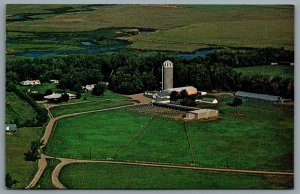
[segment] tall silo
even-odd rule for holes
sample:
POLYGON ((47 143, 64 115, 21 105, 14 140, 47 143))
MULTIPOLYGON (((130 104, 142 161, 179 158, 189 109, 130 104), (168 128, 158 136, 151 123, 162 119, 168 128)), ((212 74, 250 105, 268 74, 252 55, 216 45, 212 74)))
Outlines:
POLYGON ((167 90, 165 89, 173 88, 173 63, 170 61, 168 60, 164 62, 162 68, 162 90, 167 90))

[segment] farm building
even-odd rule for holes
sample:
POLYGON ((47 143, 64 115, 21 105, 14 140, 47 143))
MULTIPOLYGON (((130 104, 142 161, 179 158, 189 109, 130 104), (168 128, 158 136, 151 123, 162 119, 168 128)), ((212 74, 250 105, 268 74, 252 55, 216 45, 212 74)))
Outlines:
POLYGON ((203 98, 201 99, 197 99, 196 102, 204 103, 211 104, 218 104, 218 100, 214 98, 203 98))
POLYGON ((40 85, 41 84, 40 80, 27 80, 25 81, 21 81, 20 84, 25 86, 32 85, 40 85))
POLYGON ((197 94, 197 88, 196 88, 192 86, 185 86, 187 87, 183 87, 171 88, 164 91, 167 91, 170 95, 171 93, 171 92, 175 91, 179 93, 184 90, 186 90, 189 96, 190 95, 197 94))
POLYGON ((58 80, 53 79, 49 81, 54 84, 59 84, 59 80, 58 80))
POLYGON ((96 84, 92 84, 90 85, 82 86, 82 90, 86 92, 92 92, 96 84))
POLYGON ((186 119, 206 119, 216 117, 218 116, 218 110, 208 109, 197 109, 199 110, 195 110, 187 112, 186 117, 186 119))
POLYGON ((17 125, 15 124, 6 124, 5 127, 5 131, 8 132, 16 132, 17 130, 17 125))
POLYGON ((255 99, 268 101, 273 102, 283 101, 285 99, 281 98, 283 97, 270 95, 254 93, 239 91, 238 90, 235 94, 235 96, 245 98, 255 99))
MULTIPOLYGON (((49 100, 54 100, 54 101, 60 98, 61 98, 62 94, 58 93, 53 93, 53 94, 45 96, 44 95, 44 99, 49 100)), ((76 95, 70 93, 66 93, 69 95, 69 99, 75 99, 76 97, 76 95)))

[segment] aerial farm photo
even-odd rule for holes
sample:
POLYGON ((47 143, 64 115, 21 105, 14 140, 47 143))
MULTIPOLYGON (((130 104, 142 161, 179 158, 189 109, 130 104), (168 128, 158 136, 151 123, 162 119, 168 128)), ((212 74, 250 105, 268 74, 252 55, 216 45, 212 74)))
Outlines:
POLYGON ((285 190, 294 188, 294 5, 274 5, 156 4, 6 4, 6 43, 5 146, 5 181, 7 189, 27 189, 32 190, 55 189, 265 189, 285 190))

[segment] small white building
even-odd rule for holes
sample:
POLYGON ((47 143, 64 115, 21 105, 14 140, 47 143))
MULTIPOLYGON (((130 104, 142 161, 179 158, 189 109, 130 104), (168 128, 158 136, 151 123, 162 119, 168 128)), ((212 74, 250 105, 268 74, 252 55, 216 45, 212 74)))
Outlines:
MULTIPOLYGON (((53 93, 53 94, 45 96, 43 97, 47 100, 56 100, 60 98, 61 98, 62 94, 60 93, 53 93)), ((69 93, 67 93, 69 97, 69 99, 75 99, 76 97, 76 95, 69 93)))
POLYGON ((53 79, 49 81, 54 84, 59 84, 59 80, 58 80, 53 79))
POLYGON ((195 110, 187 112, 186 117, 186 119, 194 120, 197 119, 207 119, 217 117, 219 114, 218 110, 208 109, 197 109, 199 110, 195 110))
POLYGON ((96 84, 92 84, 90 85, 82 86, 82 90, 86 92, 92 92, 96 84))
POLYGON ((20 84, 25 86, 32 85, 40 85, 41 84, 40 80, 27 80, 25 81, 21 81, 20 84))
POLYGON ((275 66, 279 64, 277 62, 273 62, 272 61, 271 66, 275 66))

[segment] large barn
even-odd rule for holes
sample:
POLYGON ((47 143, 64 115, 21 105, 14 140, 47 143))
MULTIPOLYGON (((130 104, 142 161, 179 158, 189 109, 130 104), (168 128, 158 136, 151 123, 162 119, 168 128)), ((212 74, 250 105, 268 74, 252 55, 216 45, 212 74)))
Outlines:
POLYGON ((283 97, 270 95, 254 93, 239 91, 238 90, 235 94, 235 96, 245 98, 255 99, 267 101, 274 102, 282 101, 285 99, 281 98, 283 97))

